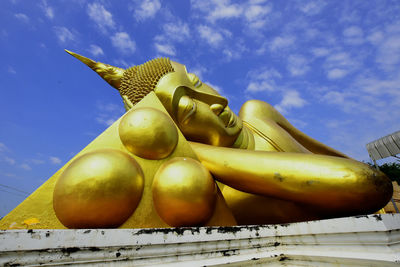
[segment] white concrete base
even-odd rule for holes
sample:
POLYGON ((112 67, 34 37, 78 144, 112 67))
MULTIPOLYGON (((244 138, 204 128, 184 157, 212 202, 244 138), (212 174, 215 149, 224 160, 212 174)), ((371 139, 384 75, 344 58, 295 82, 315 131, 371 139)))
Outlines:
POLYGON ((352 217, 279 225, 224 227, 201 227, 158 229, 108 229, 54 230, 14 230, 0 231, 0 266, 36 265, 127 266, 216 266, 220 265, 241 266, 259 265, 282 266, 398 266, 400 262, 400 214, 386 214, 352 217))

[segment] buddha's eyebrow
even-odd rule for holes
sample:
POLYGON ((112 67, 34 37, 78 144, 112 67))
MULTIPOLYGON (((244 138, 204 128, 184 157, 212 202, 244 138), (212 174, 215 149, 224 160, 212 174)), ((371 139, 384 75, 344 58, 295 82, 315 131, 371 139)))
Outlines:
POLYGON ((196 90, 190 89, 192 88, 185 87, 186 94, 191 97, 195 99, 197 99, 203 102, 210 104, 220 104, 224 106, 227 106, 228 102, 229 101, 225 98, 221 96, 214 95, 206 92, 201 92, 196 90))

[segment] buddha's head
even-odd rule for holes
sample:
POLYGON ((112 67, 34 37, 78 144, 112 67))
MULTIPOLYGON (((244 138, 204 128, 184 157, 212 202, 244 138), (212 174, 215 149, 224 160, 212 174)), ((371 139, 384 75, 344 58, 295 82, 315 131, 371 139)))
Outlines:
POLYGON ((176 62, 171 61, 166 58, 160 58, 152 60, 141 65, 135 66, 125 70, 91 60, 71 52, 66 51, 82 61, 94 70, 115 88, 118 89, 121 95, 126 95, 131 102, 135 104, 153 90, 164 106, 176 123, 186 138, 189 140, 217 146, 231 146, 235 141, 239 135, 242 129, 242 121, 229 109, 227 99, 219 95, 218 92, 206 84, 201 82, 199 78, 193 73, 188 73, 185 66, 176 62))

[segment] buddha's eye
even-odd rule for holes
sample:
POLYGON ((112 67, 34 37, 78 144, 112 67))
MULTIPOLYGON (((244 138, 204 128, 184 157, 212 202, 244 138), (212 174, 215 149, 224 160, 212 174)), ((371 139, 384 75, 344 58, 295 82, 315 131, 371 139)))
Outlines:
POLYGON ((193 85, 197 88, 201 86, 202 83, 198 77, 198 76, 192 73, 188 73, 188 76, 193 85))

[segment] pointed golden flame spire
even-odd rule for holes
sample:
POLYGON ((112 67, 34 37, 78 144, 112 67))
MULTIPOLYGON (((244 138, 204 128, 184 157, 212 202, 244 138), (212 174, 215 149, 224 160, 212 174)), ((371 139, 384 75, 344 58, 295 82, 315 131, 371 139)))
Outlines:
POLYGON ((65 49, 65 51, 79 60, 88 66, 98 74, 106 81, 112 86, 118 90, 119 90, 121 84, 121 80, 125 71, 124 69, 112 66, 104 63, 98 62, 96 62, 90 59, 65 49))

